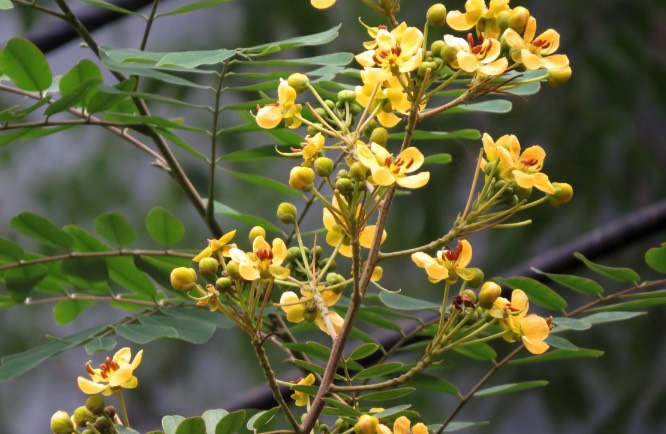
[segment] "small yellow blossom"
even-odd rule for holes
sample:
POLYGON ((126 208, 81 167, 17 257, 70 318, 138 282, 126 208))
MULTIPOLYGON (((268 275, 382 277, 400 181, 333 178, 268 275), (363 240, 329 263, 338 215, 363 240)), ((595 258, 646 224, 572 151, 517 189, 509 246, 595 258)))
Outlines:
POLYGON ((425 269, 429 279, 432 283, 436 283, 442 280, 445 280, 450 283, 455 283, 459 277, 466 281, 473 280, 477 273, 472 270, 465 267, 471 262, 472 254, 472 248, 470 243, 466 240, 458 240, 457 245, 455 250, 440 250, 434 258, 423 252, 417 252, 412 254, 411 258, 418 267, 425 269))
POLYGON ((383 147, 373 142, 368 146, 359 142, 356 147, 359 160, 363 165, 371 170, 371 176, 370 183, 382 186, 390 186, 396 184, 402 187, 414 189, 422 187, 429 181, 430 173, 426 172, 410 175, 421 167, 424 162, 424 155, 415 147, 409 147, 405 149, 395 158, 383 147))
POLYGON ((285 125, 290 128, 296 128, 300 126, 302 122, 299 116, 302 108, 300 104, 295 103, 297 93, 295 89, 288 85, 287 80, 281 79, 278 88, 278 102, 266 105, 259 108, 255 117, 257 123, 261 128, 270 129, 277 127, 282 120, 285 119, 285 125))
MULTIPOLYGON (((298 391, 294 391, 291 397, 295 402, 295 406, 309 406, 310 396, 306 393, 298 391)), ((310 373, 305 377, 299 379, 295 384, 302 385, 311 385, 315 383, 315 379, 314 374, 310 373)))
MULTIPOLYGON (((315 316, 313 320, 321 330, 330 335, 330 331, 321 313, 315 305, 311 291, 302 290, 303 295, 301 298, 295 293, 291 291, 285 291, 280 298, 280 306, 282 310, 286 312, 288 321, 295 323, 299 323, 306 319, 306 312, 313 312, 315 316)), ((341 298, 341 292, 336 293, 334 290, 322 290, 321 294, 326 307, 332 306, 341 298)), ((328 317, 335 332, 339 334, 345 321, 338 313, 332 310, 328 310, 328 317)))
POLYGON ((219 309, 219 292, 214 285, 210 284, 206 284, 206 294, 200 297, 191 297, 197 301, 196 306, 208 306, 211 312, 215 311, 219 309))
POLYGON ((324 149, 325 139, 321 132, 317 132, 313 137, 307 136, 305 138, 305 142, 301 145, 303 146, 302 155, 304 159, 304 164, 310 165, 318 155, 318 153, 324 149))
POLYGON ((495 301, 492 308, 488 311, 489 315, 499 319, 499 324, 505 331, 503 336, 506 341, 515 342, 519 337, 528 351, 534 354, 543 354, 550 346, 543 341, 548 337, 550 329, 548 322, 543 318, 535 314, 527 314, 529 307, 529 303, 527 295, 521 289, 515 289, 512 294, 510 303, 506 298, 500 297, 495 301))
POLYGON ((107 357, 105 363, 101 364, 97 369, 92 368, 90 360, 87 362, 85 368, 93 381, 82 377, 78 377, 78 385, 82 392, 86 394, 96 394, 101 393, 107 396, 124 388, 129 389, 137 387, 138 383, 138 379, 133 375, 133 371, 138 367, 142 359, 143 350, 140 350, 131 361, 131 351, 129 347, 125 347, 116 352, 112 359, 107 357))
POLYGON ((370 112, 374 112, 379 105, 380 107, 376 114, 378 122, 385 127, 390 128, 398 124, 402 119, 393 112, 404 114, 410 109, 411 105, 407 95, 397 77, 385 73, 381 70, 362 70, 361 75, 364 86, 357 86, 355 90, 357 102, 364 107, 369 107, 370 112), (380 85, 375 93, 376 84, 380 85), (374 95, 374 99, 370 99, 374 95))
POLYGON ((377 434, 428 434, 428 430, 426 426, 422 423, 418 423, 411 427, 411 422, 408 418, 404 416, 400 416, 395 420, 392 432, 386 425, 380 424, 377 427, 377 434))
POLYGON ((326 9, 334 5, 336 1, 337 0, 311 0, 311 5, 316 8, 319 9, 326 9))
POLYGON ((504 57, 499 57, 501 53, 501 45, 497 39, 480 37, 480 43, 475 45, 474 37, 470 32, 466 40, 450 35, 444 35, 444 41, 447 46, 453 48, 456 52, 456 59, 451 63, 451 67, 455 69, 460 69, 470 74, 477 73, 486 76, 491 76, 500 75, 505 72, 508 66, 508 60, 504 57))
MULTIPOLYGON (((395 75, 404 73, 408 73, 416 69, 421 63, 423 59, 423 34, 417 27, 409 27, 403 22, 390 32, 384 27, 378 27, 375 38, 376 47, 367 50, 359 54, 354 58, 365 68, 378 68, 390 71, 395 75)), ((367 47, 373 44, 363 44, 367 47)))
POLYGON ((511 56, 514 61, 518 63, 522 63, 527 69, 534 70, 544 68, 550 71, 564 70, 569 67, 569 61, 567 55, 557 54, 553 54, 559 47, 560 37, 559 33, 552 29, 548 29, 535 39, 536 31, 536 20, 531 16, 527 22, 526 28, 522 37, 514 30, 510 28, 506 30, 503 36, 503 40, 511 49, 511 56))
POLYGON ((260 279, 264 280, 273 278, 284 279, 288 277, 289 273, 289 269, 281 266, 287 255, 287 249, 283 240, 278 238, 273 240, 272 246, 265 240, 263 236, 257 236, 253 242, 253 253, 247 253, 237 248, 232 248, 229 253, 232 259, 239 263, 239 272, 242 278, 249 281, 260 279))
POLYGON ((199 262, 201 259, 209 257, 214 255, 218 252, 222 253, 222 255, 228 257, 228 253, 231 248, 237 246, 234 244, 229 244, 229 240, 230 242, 236 234, 236 229, 225 234, 217 240, 213 239, 209 240, 209 246, 204 249, 197 255, 193 259, 194 262, 199 262))
POLYGON ((499 34, 499 25, 497 21, 498 16, 503 12, 510 11, 508 4, 510 0, 490 0, 489 6, 486 6, 485 0, 467 0, 465 4, 465 13, 453 9, 448 13, 446 19, 447 24, 454 30, 462 31, 466 31, 477 25, 482 20, 484 24, 483 32, 488 37, 498 38, 499 34))
MULTIPOLYGON (((327 231, 326 242, 335 248, 342 239, 342 244, 339 251, 343 256, 352 257, 352 249, 350 235, 347 231, 336 219, 334 215, 326 208, 323 209, 323 222, 324 226, 327 231)), ((362 247, 370 248, 376 232, 376 225, 368 225, 363 228, 359 235, 359 242, 362 247)), ((332 204, 335 209, 340 209, 336 198, 334 198, 332 204)), ((382 236, 381 243, 385 241, 387 234, 384 229, 382 236)), ((360 204, 357 210, 357 217, 360 210, 360 204)))

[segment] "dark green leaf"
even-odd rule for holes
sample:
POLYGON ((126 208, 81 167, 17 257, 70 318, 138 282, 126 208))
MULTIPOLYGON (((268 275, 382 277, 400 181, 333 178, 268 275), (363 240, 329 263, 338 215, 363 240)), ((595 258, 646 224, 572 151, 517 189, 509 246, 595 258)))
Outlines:
POLYGON ((604 312, 592 314, 582 318, 581 319, 593 325, 626 320, 634 318, 645 314, 645 312, 604 312))
POLYGON ((45 278, 49 271, 48 268, 40 264, 35 264, 33 265, 25 266, 9 269, 5 275, 5 284, 13 300, 19 302, 23 302, 33 288, 45 278))
POLYGON ((49 88, 52 82, 52 73, 45 56, 33 43, 25 39, 16 37, 9 40, 0 53, 0 69, 6 75, 21 89, 28 91, 33 91, 42 92, 49 88))
POLYGON ((58 325, 64 325, 74 320, 85 310, 95 305, 95 301, 69 299, 71 300, 64 300, 59 302, 54 305, 54 319, 58 325))
POLYGON ((277 151, 285 153, 290 151, 288 146, 281 146, 268 145, 252 148, 252 149, 233 152, 226 154, 218 159, 219 161, 236 162, 240 162, 255 161, 263 159, 271 159, 282 158, 277 151))
POLYGON ((199 307, 166 307, 160 309, 161 312, 182 322, 199 322, 219 328, 230 328, 235 324, 227 317, 217 312, 212 312, 206 309, 199 307))
POLYGON ((221 4, 231 1, 232 0, 207 0, 205 1, 197 2, 162 13, 157 14, 156 17, 166 16, 180 14, 221 4))
POLYGON ((648 265, 654 270, 662 274, 666 274, 666 246, 656 248, 652 248, 647 251, 645 255, 645 260, 648 265))
POLYGON ((0 261, 5 259, 12 262, 20 260, 24 257, 25 253, 22 247, 12 241, 8 240, 4 238, 0 237, 0 261))
POLYGON ((144 295, 154 300, 156 295, 156 290, 151 280, 141 271, 136 266, 132 258, 126 257, 110 257, 105 259, 109 270, 109 276, 111 280, 124 288, 137 294, 144 295))
POLYGON ((212 65, 221 63, 235 55, 235 50, 219 49, 217 50, 195 51, 179 52, 165 53, 166 55, 157 62, 156 67, 175 66, 188 69, 195 68, 202 65, 212 65))
POLYGON ((29 212, 22 212, 11 220, 10 225, 18 230, 23 234, 45 244, 56 247, 69 249, 73 247, 74 241, 70 235, 58 228, 45 218, 36 214, 29 212))
POLYGON ((164 338, 175 338, 178 336, 178 332, 171 327, 137 324, 121 324, 114 327, 117 334, 135 343, 141 344, 145 344, 154 340, 164 338))
POLYGON ((132 15, 139 16, 140 14, 123 8, 109 2, 102 0, 81 0, 84 2, 96 7, 127 15, 132 15))
POLYGON ((442 153, 438 154, 430 155, 426 157, 425 156, 424 164, 448 164, 452 161, 452 157, 450 154, 446 153, 442 153))
POLYGON ((126 218, 121 214, 114 212, 109 212, 100 215, 95 218, 94 223, 95 230, 102 236, 109 241, 119 246, 129 244, 136 240, 136 235, 132 227, 126 218))
POLYGON ((149 235, 157 242, 166 246, 174 244, 181 240, 185 232, 184 226, 177 218, 161 207, 154 207, 148 214, 146 218, 146 225, 149 235))
POLYGON ((390 362, 372 366, 361 371, 354 376, 354 379, 366 379, 385 376, 391 373, 399 370, 403 367, 403 363, 395 362, 390 362))
POLYGON ((491 387, 484 389, 480 390, 473 395, 476 397, 492 396, 493 395, 511 393, 537 387, 542 387, 547 385, 549 381, 541 380, 537 380, 535 381, 530 381, 518 383, 512 383, 491 387))
POLYGON ((392 309, 409 311, 424 310, 439 310, 440 305, 435 303, 398 294, 385 292, 382 292, 378 295, 381 302, 392 309))
POLYGON ((632 293, 621 296, 620 298, 640 299, 653 298, 657 298, 666 297, 666 288, 661 290, 656 290, 647 292, 639 293, 632 293))
POLYGON ((386 418, 397 414, 401 412, 410 408, 412 404, 401 404, 403 405, 399 405, 391 407, 380 412, 375 413, 372 415, 379 419, 386 418))
POLYGON ((379 327, 397 332, 401 332, 401 328, 398 324, 383 316, 373 312, 361 309, 358 313, 358 319, 365 322, 373 325, 379 327))
POLYGON ((493 348, 483 342, 478 343, 464 346, 456 346, 452 349, 457 352, 467 357, 477 360, 494 360, 497 356, 497 355, 493 348))
POLYGON ((0 146, 7 144, 15 140, 27 141, 52 134, 54 134, 74 127, 74 125, 64 125, 57 127, 36 127, 19 129, 0 134, 0 146))
POLYGON ((256 414, 249 419, 246 425, 246 428, 251 431, 260 430, 268 424, 275 416, 281 409, 278 407, 274 407, 268 410, 262 411, 256 414))
POLYGON ((85 349, 87 354, 91 355, 94 353, 102 351, 109 352, 113 350, 116 346, 118 342, 114 339, 109 337, 95 337, 85 344, 85 349))
POLYGON ((545 342, 551 346, 555 348, 561 349, 569 351, 577 351, 579 348, 569 341, 568 340, 554 334, 550 334, 546 339, 545 342))
POLYGON ((275 42, 260 45, 243 49, 241 51, 252 54, 255 56, 260 56, 273 53, 287 49, 302 46, 313 46, 325 44, 331 41, 337 37, 340 26, 340 25, 320 33, 297 37, 275 42))
POLYGON ((305 342, 284 343, 284 346, 289 349, 301 352, 303 353, 321 360, 327 361, 330 355, 330 349, 327 347, 317 342, 311 341, 305 342))
POLYGON ((559 331, 559 327, 572 330, 580 331, 589 329, 592 326, 589 322, 578 319, 563 317, 554 317, 551 322, 557 326, 559 331))
POLYGON ((235 434, 239 431, 237 430, 242 427, 247 413, 243 410, 238 411, 232 412, 224 416, 217 425, 215 430, 215 434, 235 434))
POLYGON ((545 353, 518 359, 511 360, 508 364, 514 364, 535 363, 578 358, 587 357, 592 357, 596 358, 601 357, 604 353, 604 351, 580 348, 575 351, 571 351, 560 349, 551 350, 545 353))
POLYGON ((275 67, 292 66, 309 66, 313 65, 334 66, 344 66, 349 64, 353 60, 354 56, 352 53, 340 52, 336 53, 328 54, 313 57, 303 58, 277 59, 253 61, 243 62, 249 64, 275 67))
POLYGON ((333 398, 324 398, 324 400, 332 409, 323 413, 325 414, 339 416, 345 416, 357 418, 357 417, 361 416, 362 413, 354 408, 333 398))
POLYGON ((632 269, 623 267, 609 267, 596 264, 586 258, 580 253, 577 252, 573 254, 577 259, 581 260, 589 269, 608 278, 618 281, 631 283, 638 282, 640 279, 639 275, 632 269))
POLYGON ((365 394, 358 398, 370 401, 382 401, 394 399, 402 397, 407 395, 411 393, 417 389, 410 387, 406 387, 404 388, 399 388, 391 390, 385 391, 374 392, 365 394))
MULTIPOLYGON (((485 421, 481 421, 479 422, 452 422, 448 423, 447 427, 442 431, 445 433, 454 432, 472 427, 489 425, 489 422, 485 421)), ((441 427, 441 424, 434 425, 427 425, 428 432, 438 432, 441 427)))
POLYGON ((512 289, 521 289, 526 293, 530 301, 547 309, 554 310, 564 310, 567 306, 566 300, 547 286, 531 278, 525 277, 510 277, 512 278, 503 279, 497 278, 496 280, 500 283, 509 287, 512 289))
POLYGON ((205 422, 206 428, 206 433, 210 434, 215 432, 215 428, 219 422, 223 417, 229 413, 229 412, 223 409, 211 409, 204 412, 202 416, 205 422))
MULTIPOLYGON (((460 139, 477 140, 481 138, 481 134, 478 130, 472 129, 464 129, 451 132, 415 130, 414 135, 414 140, 433 140, 456 139, 460 139)), ((401 132, 399 133, 393 133, 389 135, 389 139, 395 139, 400 140, 404 139, 405 133, 401 132)))
POLYGON ((216 213, 247 224, 250 226, 261 226, 268 231, 269 231, 281 234, 284 232, 264 218, 247 214, 243 214, 220 202, 215 201, 214 208, 215 215, 216 213))
POLYGON ((140 315, 139 319, 141 323, 146 326, 150 326, 170 328, 176 332, 175 336, 169 336, 195 344, 202 344, 208 341, 212 336, 215 330, 215 326, 201 322, 187 322, 175 317, 159 315, 140 315))
POLYGON ((362 359, 371 355, 375 353, 381 347, 377 344, 373 343, 366 343, 354 349, 351 353, 347 358, 349 360, 357 360, 362 359))
POLYGON ((155 130, 161 135, 182 149, 194 156, 204 161, 207 161, 207 157, 206 157, 198 151, 189 143, 168 129, 156 128, 155 130))
POLYGON ((534 269, 538 273, 546 276, 552 280, 568 288, 581 293, 595 295, 602 294, 604 291, 603 287, 593 280, 588 278, 573 275, 555 274, 547 273, 534 269))
POLYGON ((86 282, 103 282, 109 280, 109 273, 106 261, 102 258, 88 257, 83 257, 81 258, 74 258, 63 261, 61 268, 62 272, 80 279, 86 282))
POLYGON ((94 80, 88 80, 79 84, 79 85, 69 93, 63 96, 48 106, 44 112, 45 116, 51 116, 69 109, 80 104, 79 103, 93 93, 91 93, 102 81, 94 80))
POLYGON ((598 312, 621 311, 632 309, 642 309, 650 307, 655 306, 666 304, 666 297, 660 297, 656 298, 646 298, 638 300, 620 303, 589 309, 588 312, 598 312))
POLYGON ((294 360, 294 364, 301 368, 314 373, 316 374, 323 375, 325 371, 325 367, 297 359, 298 360, 294 360))
POLYGON ((162 419, 162 427, 165 433, 166 434, 175 434, 176 430, 178 426, 185 418, 179 415, 171 415, 169 416, 164 416, 162 419))
POLYGON ((174 434, 206 434, 206 424, 203 418, 199 417, 192 417, 186 419, 179 424, 174 434))
MULTIPOLYGON (((136 85, 136 77, 131 78, 119 83, 112 87, 108 87, 103 85, 99 86, 97 91, 93 94, 90 97, 86 104, 86 109, 88 113, 96 113, 104 111, 120 104, 124 101, 128 100, 129 97, 126 92, 133 89, 136 85)), ((128 101, 129 105, 133 105, 134 104, 128 101)))
POLYGON ((305 196, 290 186, 274 180, 270 178, 245 172, 237 172, 222 168, 221 170, 225 173, 231 176, 260 187, 263 189, 269 189, 285 195, 299 197, 303 198, 305 196))
POLYGON ((512 105, 511 101, 498 99, 475 103, 465 104, 454 107, 443 113, 459 113, 474 112, 503 113, 507 113, 511 111, 512 105))

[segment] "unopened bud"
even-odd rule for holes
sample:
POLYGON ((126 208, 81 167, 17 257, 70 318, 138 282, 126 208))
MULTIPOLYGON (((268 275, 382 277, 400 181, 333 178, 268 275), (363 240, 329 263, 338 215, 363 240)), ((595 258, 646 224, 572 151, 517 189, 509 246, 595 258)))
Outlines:
POLYGON ((477 288, 483 282, 484 278, 484 274, 482 270, 478 268, 468 268, 469 272, 473 273, 470 280, 467 280, 467 285, 472 288, 477 288))
POLYGON ((419 66, 417 70, 417 73, 419 77, 425 77, 426 72, 427 68, 431 70, 431 74, 438 69, 438 67, 436 63, 431 61, 429 62, 423 61, 419 66))
POLYGON ((440 40, 435 40, 431 45, 431 50, 433 54, 433 56, 440 57, 440 56, 442 49, 444 49, 446 45, 443 40, 439 39, 440 40))
POLYGON ((356 101, 356 92, 352 90, 342 90, 338 92, 338 101, 344 103, 350 103, 350 104, 356 101))
POLYGON ((179 291, 189 291, 196 286, 197 279, 197 275, 195 270, 191 268, 182 267, 178 267, 171 271, 170 278, 171 284, 173 288, 179 291))
POLYGON ((313 322, 316 320, 317 316, 317 310, 316 306, 312 305, 310 306, 306 306, 303 313, 303 316, 306 322, 313 322))
POLYGON ((516 31, 517 33, 522 35, 525 30, 525 28, 530 17, 530 13, 529 10, 521 6, 518 6, 512 10, 509 17, 508 22, 509 27, 516 31))
POLYGON ((99 416, 93 425, 94 429, 101 433, 106 433, 111 426, 112 426, 112 422, 110 421, 108 417, 103 416, 99 416))
POLYGON ((84 406, 80 406, 74 411, 72 419, 76 425, 80 427, 87 426, 87 422, 93 422, 96 418, 95 414, 94 414, 84 406))
POLYGON ((301 251, 299 247, 295 246, 291 247, 287 250, 287 258, 286 256, 287 261, 293 262, 294 260, 302 258, 301 257, 301 251))
POLYGON ((298 190, 307 192, 311 191, 314 185, 315 173, 311 168, 307 167, 297 166, 292 169, 290 173, 289 181, 289 185, 298 190))
POLYGON ((226 272, 230 278, 237 280, 241 278, 239 271, 239 265, 237 261, 232 260, 227 263, 226 270, 226 272))
POLYGON ((493 304, 501 294, 501 287, 497 284, 491 281, 484 283, 479 292, 477 299, 480 306, 485 309, 490 309, 493 305, 493 304))
POLYGON ((426 13, 426 17, 428 24, 434 27, 439 27, 443 26, 446 22, 446 8, 442 3, 438 3, 431 6, 426 13))
POLYGON ((283 202, 278 206, 277 211, 277 217, 282 223, 287 224, 294 224, 296 220, 297 214, 297 210, 296 206, 292 204, 287 202, 283 202))
POLYGON ((53 414, 51 419, 50 426, 53 434, 71 434, 75 432, 73 423, 68 414, 64 411, 58 411, 53 414))
POLYGON ((476 293, 472 290, 470 289, 466 289, 460 294, 465 297, 466 297, 474 303, 476 303, 477 297, 476 293))
POLYGON ((447 45, 444 45, 440 51, 439 57, 443 60, 446 65, 450 64, 457 59, 457 50, 454 48, 447 45))
POLYGON ((103 411, 103 414, 109 418, 112 419, 115 417, 116 413, 115 407, 110 405, 110 406, 105 407, 103 411))
POLYGON ((385 148, 389 137, 388 131, 385 129, 387 128, 380 127, 376 127, 372 132, 370 136, 370 142, 373 142, 385 148))
POLYGON ((94 395, 89 397, 86 401, 85 405, 87 409, 93 413, 93 414, 98 415, 102 414, 103 410, 105 406, 104 398, 98 395, 94 395))
POLYGON ((335 187, 342 195, 347 196, 351 194, 353 192, 354 186, 353 182, 350 179, 346 178, 341 178, 336 181, 335 186, 335 187))
POLYGON ((375 434, 379 421, 375 416, 364 414, 359 417, 359 421, 355 424, 353 429, 355 434, 375 434))
POLYGON ((309 83, 309 80, 307 76, 301 73, 294 73, 288 77, 287 84, 295 90, 298 95, 306 90, 309 83))
POLYGON ((232 286, 232 280, 228 277, 221 277, 216 280, 215 287, 215 289, 221 293, 227 292, 232 286))
POLYGON ((573 190, 571 185, 567 183, 557 183, 551 183, 555 189, 555 193, 551 194, 549 198, 550 203, 554 206, 559 206, 563 205, 567 203, 572 200, 573 194, 573 190))
POLYGON ((352 179, 358 182, 362 182, 366 180, 369 175, 370 177, 370 170, 360 162, 356 161, 351 165, 350 170, 350 175, 352 179))
POLYGON ((219 266, 219 262, 215 258, 211 257, 202 258, 199 263, 199 273, 203 276, 211 277, 215 275, 217 271, 219 266))
POLYGON ((557 87, 567 82, 570 78, 572 74, 572 69, 568 66, 563 68, 558 69, 548 70, 548 75, 547 80, 548 84, 552 87, 557 87))
POLYGON ((314 162, 314 169, 317 175, 324 177, 328 177, 332 172, 334 168, 334 164, 333 160, 327 157, 318 157, 314 162))
POLYGON ((337 294, 341 293, 346 285, 344 286, 343 287, 341 284, 345 282, 345 278, 341 275, 337 273, 328 273, 326 277, 326 286, 330 287, 333 286, 340 285, 340 287, 333 290, 337 294))

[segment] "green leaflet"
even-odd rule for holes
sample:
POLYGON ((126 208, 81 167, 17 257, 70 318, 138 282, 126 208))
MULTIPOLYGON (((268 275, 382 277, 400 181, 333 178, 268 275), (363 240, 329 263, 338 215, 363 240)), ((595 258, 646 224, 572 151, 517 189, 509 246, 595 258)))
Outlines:
POLYGON ((10 225, 23 234, 40 242, 55 247, 69 249, 73 247, 74 241, 70 235, 58 228, 46 218, 30 212, 23 212, 10 220, 10 225))
POLYGON ((12 80, 18 88, 28 91, 42 92, 49 88, 53 80, 52 73, 45 56, 34 44, 26 39, 20 38, 11 38, 5 45, 0 53, 0 70, 12 80))
POLYGON ((632 269, 624 267, 613 267, 603 266, 592 262, 580 253, 577 252, 573 254, 577 259, 581 260, 590 270, 609 278, 617 281, 631 283, 638 282, 640 279, 639 275, 632 269))
POLYGON ((112 243, 119 246, 130 244, 137 238, 134 230, 127 219, 121 214, 113 212, 107 212, 96 217, 94 221, 95 230, 103 237, 112 243))
POLYGON ((513 289, 522 289, 528 296, 530 301, 547 309, 563 311, 567 306, 567 301, 547 286, 531 278, 519 276, 503 279, 505 278, 496 278, 495 280, 499 283, 507 286, 513 289))
POLYGON ((476 397, 482 397, 515 392, 537 387, 542 387, 547 385, 549 381, 541 380, 537 380, 535 381, 530 381, 518 383, 511 383, 487 388, 480 390, 473 395, 476 397))
POLYGON ((163 208, 159 207, 154 207, 148 214, 145 221, 146 227, 150 236, 157 242, 166 246, 171 246, 181 240, 185 233, 184 225, 174 216, 163 208))
POLYGON ((200 9, 209 7, 214 6, 232 1, 233 0, 207 0, 205 1, 197 2, 162 13, 157 14, 156 18, 158 17, 174 15, 185 13, 200 9))

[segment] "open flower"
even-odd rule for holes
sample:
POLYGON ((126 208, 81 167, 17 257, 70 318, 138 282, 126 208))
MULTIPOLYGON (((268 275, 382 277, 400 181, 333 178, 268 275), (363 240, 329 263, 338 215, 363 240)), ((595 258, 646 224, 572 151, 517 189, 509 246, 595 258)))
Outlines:
POLYGON ((508 60, 504 57, 499 57, 501 53, 501 45, 498 40, 491 38, 484 39, 482 36, 479 43, 475 44, 473 35, 469 33, 466 40, 450 35, 444 35, 444 43, 456 51, 456 59, 451 63, 451 67, 455 69, 460 69, 470 74, 477 73, 486 76, 490 76, 501 75, 508 68, 508 60))
POLYGON ((446 19, 447 24, 454 30, 462 31, 466 31, 477 25, 483 19, 484 27, 484 33, 489 37, 499 37, 499 26, 497 20, 499 14, 505 11, 510 11, 508 4, 510 0, 490 0, 489 6, 486 6, 485 0, 467 0, 465 4, 465 11, 464 13, 457 10, 453 10, 448 13, 446 19))
POLYGON ((231 241, 236 233, 236 229, 225 234, 217 240, 213 239, 209 240, 209 246, 204 249, 197 255, 193 259, 194 262, 198 262, 202 260, 201 259, 216 255, 219 251, 223 256, 228 256, 229 250, 237 245, 228 243, 231 241))
MULTIPOLYGON (((296 293, 289 291, 284 292, 280 299, 280 306, 282 310, 286 312, 288 321, 295 323, 299 323, 305 320, 314 321, 321 330, 330 335, 330 331, 327 322, 322 315, 321 311, 316 307, 311 291, 302 290, 303 296, 299 297, 296 293)), ((344 321, 342 317, 336 312, 329 309, 327 313, 327 318, 336 334, 338 334, 342 328, 344 321)), ((341 292, 337 293, 332 290, 323 290, 321 294, 326 307, 333 306, 340 298, 341 292)))
POLYGON ((377 425, 377 434, 428 434, 428 430, 426 426, 422 423, 418 423, 411 427, 411 422, 406 416, 401 416, 395 420, 392 431, 385 425, 381 424, 377 425))
POLYGON ((550 346, 543 341, 548 337, 550 329, 548 322, 543 318, 535 314, 527 314, 529 303, 527 295, 521 289, 515 289, 512 294, 510 303, 506 298, 500 297, 495 301, 492 308, 488 311, 489 315, 499 319, 499 324, 505 331, 503 336, 506 341, 513 342, 520 339, 525 346, 527 350, 533 354, 543 354, 550 346))
POLYGON ((131 351, 129 346, 121 349, 114 354, 113 359, 107 357, 105 363, 100 364, 98 369, 92 368, 90 360, 87 362, 85 368, 92 380, 87 379, 82 377, 78 377, 78 385, 81 391, 86 394, 96 394, 101 393, 107 396, 124 388, 129 389, 137 387, 138 383, 138 379, 133 375, 133 371, 141 364, 143 350, 140 350, 131 361, 131 351))
POLYGON ((429 180, 430 175, 429 172, 422 172, 412 175, 409 174, 419 169, 424 162, 424 155, 415 147, 409 147, 405 149, 395 158, 383 147, 373 142, 368 146, 359 142, 356 147, 359 160, 364 166, 370 169, 371 173, 370 183, 383 186, 390 186, 396 184, 402 187, 414 189, 424 186, 429 180))
MULTIPOLYGON (((343 225, 338 222, 333 214, 327 208, 323 208, 323 222, 324 226, 327 231, 326 242, 335 248, 342 239, 342 243, 339 249, 340 254, 347 257, 352 257, 352 248, 350 235, 343 225)), ((370 248, 376 232, 376 225, 366 225, 361 231, 359 235, 359 242, 362 247, 370 248)), ((340 209, 336 198, 334 198, 332 204, 335 209, 340 209)), ((382 236, 381 243, 385 241, 387 234, 384 229, 382 236)), ((357 217, 360 211, 360 204, 357 210, 357 217)))
POLYGON ((304 164, 309 165, 312 163, 317 156, 319 152, 323 150, 325 142, 325 137, 319 132, 312 137, 308 136, 305 137, 305 142, 301 144, 303 145, 302 155, 304 159, 304 164))
POLYGON ((399 123, 401 118, 393 112, 404 114, 410 109, 411 105, 407 95, 397 77, 376 69, 374 70, 365 70, 361 71, 361 76, 364 86, 357 86, 355 90, 357 102, 364 107, 369 107, 370 112, 374 112, 379 105, 380 107, 376 114, 378 122, 383 126, 387 128, 391 128, 399 123), (380 85, 375 93, 376 84, 380 85))
POLYGON ((295 103, 297 92, 293 87, 289 86, 287 80, 281 79, 278 88, 278 102, 266 105, 259 108, 255 117, 257 123, 261 128, 270 129, 277 127, 282 120, 285 119, 285 125, 290 128, 296 128, 300 126, 302 122, 299 115, 303 106, 295 103))
MULTIPOLYGON (((308 394, 303 392, 298 391, 294 391, 291 397, 295 402, 295 406, 308 406, 310 398, 308 394)), ((311 385, 315 383, 315 379, 314 374, 310 373, 305 377, 299 379, 295 384, 302 385, 311 385)))
POLYGON ((326 9, 334 5, 336 1, 337 0, 311 0, 311 5, 316 8, 319 9, 326 9))
POLYGON ((284 279, 289 276, 289 269, 281 266, 287 255, 287 249, 284 241, 278 238, 273 240, 272 246, 265 240, 263 236, 257 236, 253 242, 253 253, 247 253, 237 248, 232 248, 229 253, 231 258, 239 264, 239 272, 242 278, 249 281, 253 281, 259 279, 265 280, 273 278, 284 279))
POLYGON ((535 39, 536 31, 536 20, 531 16, 527 22, 524 34, 522 37, 514 30, 510 28, 505 31, 503 35, 503 40, 511 49, 511 56, 514 61, 518 63, 522 63, 527 69, 534 70, 544 68, 550 71, 562 70, 569 67, 569 61, 567 55, 557 54, 552 54, 559 48, 560 36, 558 32, 552 29, 548 29, 535 39))
POLYGON ((465 268, 471 262, 472 254, 472 248, 470 243, 466 240, 458 240, 456 250, 440 250, 434 258, 423 252, 417 252, 412 254, 411 258, 418 267, 425 269, 429 279, 432 283, 436 283, 442 280, 445 280, 450 283, 455 283, 459 277, 466 281, 473 280, 477 273, 473 270, 465 268))
MULTIPOLYGON (((385 27, 378 27, 375 38, 376 46, 361 53, 354 58, 365 68, 378 68, 390 71, 395 75, 410 72, 416 69, 421 63, 423 59, 423 34, 417 27, 408 27, 404 22, 389 32, 385 27)), ((363 44, 367 46, 372 46, 372 44, 363 44)))

